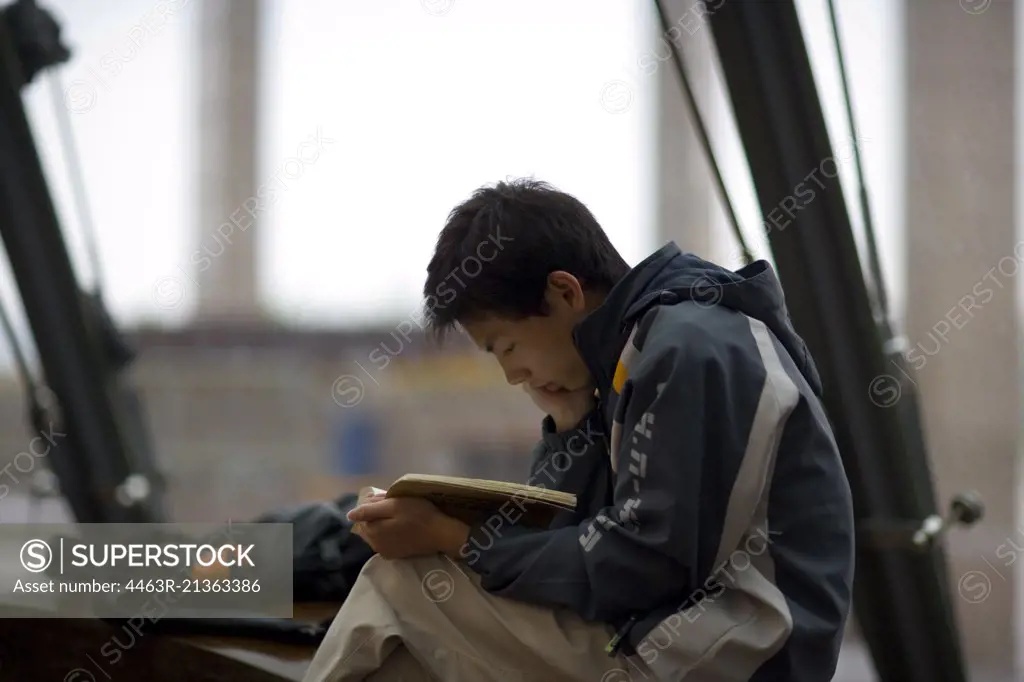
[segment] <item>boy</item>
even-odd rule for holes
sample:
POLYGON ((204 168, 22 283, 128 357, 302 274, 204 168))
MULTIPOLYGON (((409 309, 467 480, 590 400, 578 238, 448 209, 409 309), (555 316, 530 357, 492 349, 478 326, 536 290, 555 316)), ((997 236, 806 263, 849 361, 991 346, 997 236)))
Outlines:
POLYGON ((515 181, 481 189, 451 213, 428 267, 426 321, 439 336, 458 325, 500 364, 510 384, 520 386, 546 414, 528 482, 577 494, 578 510, 561 513, 546 531, 522 527, 514 506, 471 528, 420 499, 371 500, 349 514, 378 555, 368 562, 311 666, 306 680, 575 680, 593 682, 641 680, 824 682, 832 678, 850 604, 854 549, 851 495, 820 396, 820 381, 805 346, 790 325, 781 289, 769 265, 762 261, 733 273, 667 245, 630 270, 587 208, 574 198, 536 181, 515 181))

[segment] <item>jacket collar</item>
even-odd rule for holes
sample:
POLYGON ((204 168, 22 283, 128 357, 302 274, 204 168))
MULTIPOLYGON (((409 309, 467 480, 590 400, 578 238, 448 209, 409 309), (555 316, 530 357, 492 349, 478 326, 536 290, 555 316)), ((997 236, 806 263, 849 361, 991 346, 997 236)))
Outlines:
POLYGON ((669 242, 634 267, 618 282, 600 305, 576 325, 573 331, 573 339, 582 358, 595 380, 599 391, 604 395, 611 385, 616 365, 631 331, 630 327, 636 312, 630 310, 639 299, 649 292, 653 281, 670 262, 682 253, 674 242, 669 242))

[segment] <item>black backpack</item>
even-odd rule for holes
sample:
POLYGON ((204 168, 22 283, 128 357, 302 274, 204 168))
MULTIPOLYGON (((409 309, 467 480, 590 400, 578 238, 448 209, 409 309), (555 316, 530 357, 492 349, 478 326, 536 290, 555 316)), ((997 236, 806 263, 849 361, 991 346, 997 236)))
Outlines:
MULTIPOLYGON (((351 532, 352 523, 346 518, 346 513, 356 505, 357 495, 348 493, 331 502, 306 503, 266 513, 251 521, 255 523, 290 523, 293 527, 293 600, 297 602, 343 602, 363 567, 374 551, 359 537, 351 532)), ((142 628, 147 634, 190 635, 251 638, 283 643, 315 646, 322 642, 334 616, 318 624, 309 624, 287 619, 269 618, 167 618, 145 622, 142 628)), ((115 626, 125 626, 128 619, 102 619, 115 626)))
POLYGON ((297 602, 340 602, 345 599, 364 565, 373 554, 373 550, 358 536, 351 533, 351 524, 346 517, 347 512, 356 506, 357 494, 346 494, 332 502, 303 504, 264 514, 252 521, 258 523, 291 523, 293 527, 293 568, 294 572, 293 599, 297 602))

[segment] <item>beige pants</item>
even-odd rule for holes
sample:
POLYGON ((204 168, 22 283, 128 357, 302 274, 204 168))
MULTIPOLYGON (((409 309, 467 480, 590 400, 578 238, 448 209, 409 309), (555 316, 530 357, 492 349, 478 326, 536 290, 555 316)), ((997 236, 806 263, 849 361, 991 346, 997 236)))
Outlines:
POLYGON ((608 626, 587 622, 567 611, 547 609, 491 595, 481 588, 477 574, 440 555, 402 560, 385 560, 376 555, 367 563, 311 663, 303 682, 350 682, 366 680, 397 682, 520 682, 622 682, 654 679, 638 657, 608 657, 603 650, 611 635, 608 626))

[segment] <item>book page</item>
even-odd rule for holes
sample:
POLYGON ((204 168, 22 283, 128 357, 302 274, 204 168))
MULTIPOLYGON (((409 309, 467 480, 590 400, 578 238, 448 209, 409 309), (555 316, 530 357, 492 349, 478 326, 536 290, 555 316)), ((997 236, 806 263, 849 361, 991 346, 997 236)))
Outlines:
POLYGON ((367 486, 359 490, 357 498, 357 505, 363 504, 370 497, 376 495, 385 495, 387 491, 383 489, 372 486, 367 486))
MULTIPOLYGON (((372 495, 385 495, 390 498, 399 497, 417 497, 429 500, 444 513, 471 525, 486 521, 489 516, 499 514, 510 523, 521 523, 528 527, 546 528, 559 510, 576 510, 576 495, 540 487, 508 482, 425 474, 408 474, 401 477, 387 490, 370 486, 362 488, 358 495, 358 504, 364 504, 372 495)), ((353 528, 357 533, 360 523, 353 528)))
POLYGON ((389 495, 408 496, 442 495, 455 499, 464 498, 497 501, 511 500, 517 504, 540 503, 571 510, 576 508, 576 497, 572 494, 540 487, 508 482, 432 475, 411 474, 401 477, 389 490, 389 495))

